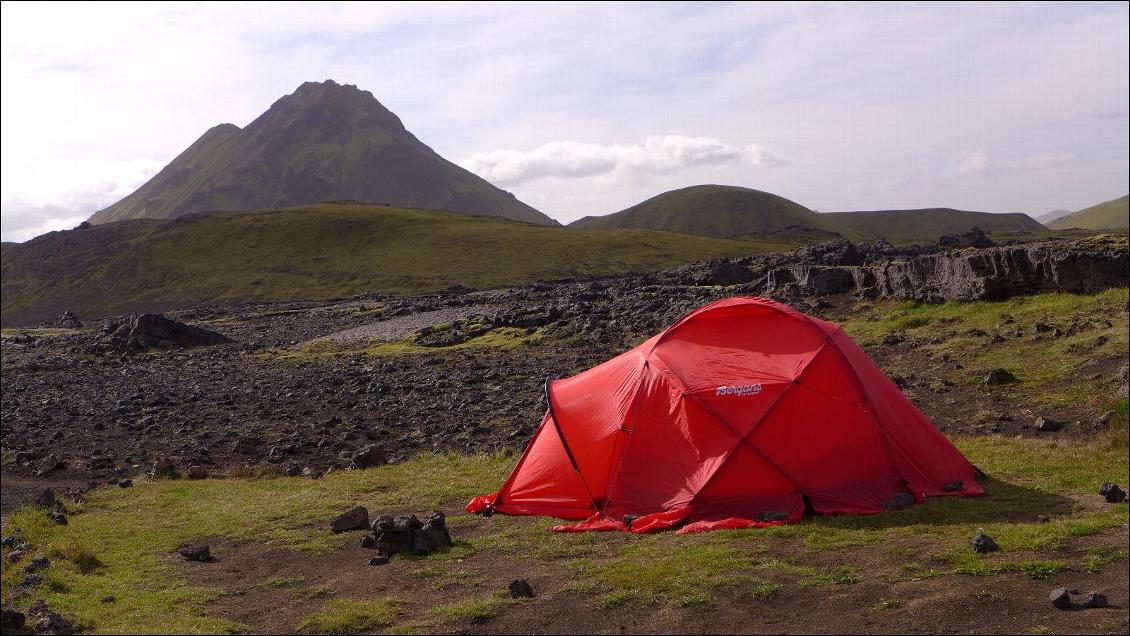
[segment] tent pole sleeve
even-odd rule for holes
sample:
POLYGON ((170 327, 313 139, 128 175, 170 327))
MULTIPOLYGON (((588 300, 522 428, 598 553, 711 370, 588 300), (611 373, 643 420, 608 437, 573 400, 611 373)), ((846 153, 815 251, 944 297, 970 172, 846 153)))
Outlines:
POLYGON ((573 454, 568 444, 554 410, 552 396, 550 389, 552 378, 547 378, 545 385, 545 391, 549 414, 567 457, 572 465, 576 474, 589 498, 594 510, 600 511, 600 509, 587 484, 581 472, 573 454))
POLYGON ((550 417, 567 456, 574 469, 579 471, 579 467, 562 431, 556 417, 549 389, 552 379, 547 378, 544 387, 550 417))

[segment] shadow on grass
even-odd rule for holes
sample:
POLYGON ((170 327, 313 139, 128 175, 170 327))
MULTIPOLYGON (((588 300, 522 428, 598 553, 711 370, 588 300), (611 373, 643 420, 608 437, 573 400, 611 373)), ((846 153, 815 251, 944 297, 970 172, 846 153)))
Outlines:
POLYGON ((842 528, 861 529, 882 529, 925 524, 930 525, 963 523, 1035 522, 1038 515, 1056 516, 1071 513, 1073 500, 1066 496, 1038 491, 988 477, 984 477, 979 480, 986 492, 978 497, 930 497, 921 503, 902 510, 863 516, 832 516, 814 515, 806 518, 806 523, 842 528))

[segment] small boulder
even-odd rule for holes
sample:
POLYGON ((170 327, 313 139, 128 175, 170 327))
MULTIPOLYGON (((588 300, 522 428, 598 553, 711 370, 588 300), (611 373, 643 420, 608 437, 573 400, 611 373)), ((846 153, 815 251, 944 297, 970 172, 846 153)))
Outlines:
POLYGON ((1120 503, 1126 500, 1126 494, 1118 485, 1111 482, 1105 482, 1100 486, 1099 494, 1103 496, 1108 503, 1120 503))
POLYGON ((437 549, 451 545, 451 538, 445 524, 445 515, 438 511, 433 511, 425 515, 421 528, 416 533, 413 546, 413 553, 420 555, 428 554, 437 549))
POLYGON ((1036 419, 1035 427, 1037 431, 1044 432, 1053 432, 1061 429, 1064 423, 1048 418, 1040 417, 1036 419))
POLYGON ((186 474, 187 478, 191 480, 198 480, 205 479, 208 475, 207 471, 200 465, 192 465, 187 469, 186 474))
POLYGON ((373 548, 377 546, 377 541, 375 536, 371 534, 364 534, 361 539, 360 544, 362 548, 373 548))
POLYGON ((153 477, 157 478, 178 479, 180 475, 176 463, 168 458, 160 458, 155 461, 151 472, 153 477))
POLYGON ((1085 608, 1104 608, 1108 606, 1109 600, 1107 596, 1101 593, 1095 591, 1091 591, 1080 600, 1080 605, 1085 608))
POLYGON ((515 579, 508 586, 510 597, 515 599, 522 598, 532 598, 534 595, 532 588, 526 580, 522 579, 515 579))
POLYGON ((53 325, 64 328, 77 329, 82 328, 83 325, 71 311, 67 310, 57 318, 53 325))
POLYGON ((1063 610, 1069 609, 1072 603, 1070 598, 1069 591, 1063 586, 1052 591, 1049 595, 1049 600, 1054 607, 1063 610))
POLYGON ((64 512, 58 509, 47 512, 48 518, 58 525, 68 525, 68 520, 64 512))
POLYGON ((116 599, 114 595, 106 595, 100 599, 100 602, 104 604, 108 604, 116 602, 116 599))
POLYGON ((46 569, 50 565, 48 557, 40 555, 37 555, 31 559, 31 561, 22 568, 25 573, 32 573, 39 570, 46 569))
POLYGON ((351 456, 349 467, 352 469, 362 469, 382 465, 387 463, 387 454, 374 444, 369 444, 351 456))
POLYGON ((1050 522, 1050 518, 1046 515, 1037 515, 1036 519, 1037 523, 1043 524, 1048 523, 1050 522))
POLYGON ((982 554, 998 551, 1000 546, 982 529, 979 529, 971 541, 971 546, 974 552, 982 554))
POLYGON ((35 634, 63 636, 70 635, 75 633, 73 626, 59 614, 54 612, 46 612, 38 617, 34 630, 35 634))
POLYGON ((209 546, 205 544, 199 545, 183 546, 177 551, 185 560, 199 562, 209 562, 212 558, 210 554, 209 546))
POLYGON ((362 530, 366 528, 369 522, 368 512, 366 508, 362 506, 358 506, 349 511, 335 517, 331 522, 331 531, 336 534, 347 531, 358 530, 362 530))
POLYGON ((55 492, 53 488, 47 488, 38 495, 35 501, 36 505, 43 508, 54 508, 58 500, 55 492))
POLYGON ((996 368, 986 372, 984 376, 984 384, 987 386, 994 386, 1014 382, 1016 378, 1011 372, 1001 368, 996 368))
POLYGON ((132 487, 133 483, 132 479, 127 478, 119 481, 118 484, 120 488, 127 488, 132 487))
POLYGON ((388 564, 391 560, 391 554, 385 553, 381 553, 371 558, 368 565, 375 566, 388 564))
POLYGON ((14 633, 24 630, 26 618, 23 613, 12 608, 7 607, 3 607, 0 616, 0 629, 5 633, 14 633))
POLYGON ((15 587, 23 589, 28 589, 36 587, 42 582, 42 578, 40 575, 32 573, 25 576, 17 583, 15 587))

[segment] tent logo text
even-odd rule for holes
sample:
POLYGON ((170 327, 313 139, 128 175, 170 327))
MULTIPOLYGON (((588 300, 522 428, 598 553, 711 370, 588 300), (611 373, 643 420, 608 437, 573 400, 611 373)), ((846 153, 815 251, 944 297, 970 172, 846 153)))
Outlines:
POLYGON ((753 384, 729 386, 724 385, 716 388, 715 396, 723 396, 727 395, 742 396, 756 395, 760 393, 762 389, 762 384, 753 384))

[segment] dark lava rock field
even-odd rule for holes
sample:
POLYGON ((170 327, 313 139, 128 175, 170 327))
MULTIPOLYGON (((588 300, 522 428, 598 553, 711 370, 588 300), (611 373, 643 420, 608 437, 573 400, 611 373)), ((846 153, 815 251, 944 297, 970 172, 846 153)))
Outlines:
MULTIPOLYGON (((5 329, 2 346, 2 440, 5 474, 65 480, 114 480, 149 472, 159 460, 201 474, 240 470, 306 474, 401 460, 427 451, 482 452, 522 448, 544 413, 544 379, 572 375, 640 342, 699 305, 733 295, 768 295, 830 320, 847 318, 860 299, 993 299, 1048 290, 1089 292, 1127 285, 1127 245, 1124 237, 966 248, 961 242, 902 251, 889 245, 856 245, 843 241, 818 244, 793 253, 701 262, 657 273, 593 280, 550 281, 511 289, 476 291, 459 288, 420 297, 364 296, 332 302, 297 302, 201 308, 167 314, 171 319, 219 334, 230 342, 198 346, 203 331, 187 330, 198 339, 178 345, 178 329, 154 318, 63 316, 60 324, 25 330, 5 329), (164 329, 161 339, 142 332, 151 322, 164 329)), ((873 354, 879 362, 913 351, 914 343, 893 341, 873 354)), ((979 385, 945 389, 967 392, 971 411, 982 406, 979 385)), ((979 432, 959 417, 947 423, 947 432, 979 432)), ((1027 427, 1004 425, 1003 433, 1033 434, 1027 427)), ((929 407, 929 390, 915 395, 929 407)))

